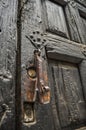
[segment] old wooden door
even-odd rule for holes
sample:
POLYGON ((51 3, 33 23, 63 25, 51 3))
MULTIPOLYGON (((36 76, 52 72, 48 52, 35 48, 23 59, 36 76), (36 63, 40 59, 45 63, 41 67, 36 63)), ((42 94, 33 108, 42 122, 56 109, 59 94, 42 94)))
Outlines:
MULTIPOLYGON (((0 130, 86 130, 86 35, 86 0, 17 0, 1 0, 0 3, 0 130), (31 126, 24 125, 24 123, 21 119, 22 111, 21 107, 22 101, 22 88, 24 88, 24 84, 23 77, 26 72, 26 66, 33 56, 33 50, 35 49, 31 43, 26 37, 33 34, 33 39, 38 32, 42 33, 47 43, 46 47, 42 51, 42 56, 45 58, 47 65, 49 81, 49 85, 51 89, 51 100, 50 104, 43 105, 36 103, 36 124, 31 126)), ((38 42, 41 42, 41 39, 38 39, 38 42)), ((35 44, 36 44, 35 38, 34 40, 35 44)))

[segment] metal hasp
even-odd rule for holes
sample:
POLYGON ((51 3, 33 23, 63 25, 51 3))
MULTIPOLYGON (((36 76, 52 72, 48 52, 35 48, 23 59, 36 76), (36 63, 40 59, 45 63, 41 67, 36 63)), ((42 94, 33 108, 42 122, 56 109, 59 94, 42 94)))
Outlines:
POLYGON ((37 102, 43 104, 51 103, 50 102, 50 89, 48 85, 48 78, 46 65, 46 61, 41 55, 41 51, 43 47, 47 44, 45 39, 43 38, 43 34, 39 34, 41 33, 38 31, 34 32, 33 31, 33 35, 32 33, 29 37, 27 35, 26 38, 28 38, 34 47, 36 48, 33 53, 34 53, 33 58, 33 63, 30 63, 28 67, 26 68, 26 72, 24 84, 24 92, 23 96, 24 94, 23 101, 23 124, 27 125, 28 126, 32 125, 36 123, 36 118, 35 107, 35 103, 37 102))
POLYGON ((50 102, 50 89, 48 85, 49 84, 44 83, 47 82, 48 82, 48 78, 46 73, 44 69, 43 68, 43 64, 44 66, 43 62, 44 62, 41 57, 40 54, 39 50, 35 50, 34 52, 35 58, 36 69, 37 75, 37 85, 39 97, 39 102, 43 104, 46 104, 50 102))
POLYGON ((37 85, 37 80, 36 69, 34 65, 35 64, 30 64, 28 68, 26 68, 26 73, 24 82, 24 86, 23 99, 23 107, 22 105, 23 109, 22 107, 23 111, 22 109, 23 114, 22 112, 23 120, 22 118, 23 124, 28 126, 32 125, 36 123, 36 120, 35 115, 36 117, 35 110, 35 105, 36 97, 37 91, 36 93, 37 85))

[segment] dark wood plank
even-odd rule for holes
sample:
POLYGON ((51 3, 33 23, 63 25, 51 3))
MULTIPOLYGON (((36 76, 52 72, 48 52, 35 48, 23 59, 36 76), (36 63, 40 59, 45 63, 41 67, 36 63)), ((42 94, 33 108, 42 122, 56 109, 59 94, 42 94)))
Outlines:
POLYGON ((64 94, 68 97, 66 99, 68 103, 68 107, 70 112, 70 116, 71 122, 75 122, 73 123, 77 122, 78 123, 83 121, 83 123, 86 119, 86 106, 85 101, 83 95, 83 90, 80 79, 78 70, 76 66, 73 66, 69 65, 71 66, 62 65, 63 75, 64 83, 65 91, 66 93, 64 94))
POLYGON ((17 0, 3 0, 5 1, 0 1, 0 130, 15 130, 15 79, 16 57, 16 53, 17 35, 16 21, 17 17, 17 0))
POLYGON ((86 8, 79 4, 77 4, 77 6, 79 13, 79 18, 78 16, 79 20, 80 25, 81 23, 80 29, 81 27, 82 34, 85 42, 84 45, 86 42, 86 35, 85 37, 86 29, 85 28, 86 24, 85 26, 86 20, 86 8))
MULTIPOLYGON (((46 106, 41 105, 37 105, 35 106, 39 108, 36 110, 37 118, 37 123, 34 125, 30 127, 26 126, 22 123, 22 130, 29 130, 27 129, 35 130, 33 129, 42 130, 48 130, 46 129, 55 130, 62 129, 61 126, 66 130, 72 130, 73 128, 72 126, 67 128, 66 129, 65 124, 68 125, 70 124, 71 120, 73 121, 78 118, 83 119, 84 107, 84 100, 82 96, 82 94, 81 85, 79 81, 79 87, 81 91, 76 90, 74 83, 73 84, 74 94, 72 94, 76 99, 74 102, 74 105, 73 103, 74 98, 71 99, 71 96, 68 101, 72 101, 72 105, 68 102, 69 104, 69 106, 67 106, 67 104, 65 100, 63 100, 63 97, 65 97, 64 91, 61 85, 57 86, 58 82, 61 84, 63 79, 61 69, 63 69, 63 75, 66 75, 68 76, 68 73, 66 74, 66 70, 64 70, 64 67, 62 68, 54 66, 54 68, 52 69, 50 69, 49 76, 50 74, 50 80, 49 80, 51 88, 51 104, 46 105, 46 106), (69 116, 70 118, 69 112, 69 108, 72 116, 72 112, 73 110, 73 114, 72 118, 74 119, 68 120, 69 116), (75 104, 80 98, 82 100, 81 104, 75 104), (80 110, 81 105, 82 106, 81 111, 82 109, 81 115, 79 110, 77 110, 77 106, 78 106, 80 110), (60 81, 57 82, 58 73, 59 73, 60 81), (65 121, 64 113, 62 113, 66 111, 65 115, 67 116, 66 120, 65 121), (57 98, 60 101, 60 102, 57 102, 57 98), (53 74, 51 75, 51 73, 53 69, 53 74), (75 95, 77 92, 79 96, 75 95), (54 86, 56 85, 56 87, 54 90, 54 86), (58 109, 60 112, 58 115, 58 109), (59 110, 58 108, 58 103, 59 104, 59 110), (53 77, 55 77, 53 82, 53 77), (58 91, 59 89, 59 93, 58 95, 58 91), (59 119, 59 115, 61 116, 59 119), (61 99, 60 97, 62 97, 62 100, 61 99), (75 112, 74 110, 75 107, 75 112), (57 75, 56 73, 57 71, 57 75), (53 83, 54 81, 54 85, 53 83), (78 113, 79 111, 79 115, 78 113)), ((23 91, 23 85, 24 81, 23 80, 23 76, 26 72, 26 63, 30 61, 30 60, 33 56, 33 52, 34 48, 31 44, 29 40, 24 36, 28 35, 27 36, 37 30, 42 31, 46 28, 44 24, 44 20, 46 22, 44 13, 45 14, 46 14, 45 10, 43 10, 42 5, 45 2, 42 0, 42 4, 41 1, 39 0, 29 0, 31 1, 27 1, 22 8, 22 30, 21 43, 22 41, 21 50, 21 63, 22 73, 21 88, 23 91)), ((49 38, 49 43, 46 48, 48 53, 48 58, 50 58, 58 60, 63 60, 75 63, 80 63, 84 58, 85 60, 84 54, 83 56, 81 49, 82 45, 78 46, 74 42, 68 41, 65 38, 62 42, 62 39, 58 39, 58 37, 56 34, 56 39, 52 38, 49 38)), ((76 23, 78 21, 74 21, 76 22, 71 26, 74 28, 75 26, 75 31, 71 32, 75 34, 73 34, 74 40, 79 42, 83 41, 82 35, 80 38, 80 30, 77 29, 76 23)), ((67 93, 71 93, 72 87, 73 86, 69 83, 67 78, 65 78, 65 84, 70 85, 71 88, 70 89, 65 92, 67 93)), ((78 10, 76 9, 72 11, 73 7, 72 6, 71 11, 74 15, 74 19, 76 19, 76 13, 74 13, 78 10)), ((72 71, 70 69, 70 77, 74 77, 73 76, 72 71)), ((75 81, 75 78, 73 81, 72 78, 70 79, 71 81, 69 82, 74 82, 78 85, 75 81)), ((75 70, 73 71, 77 73, 77 69, 73 69, 75 70)), ((68 89, 69 86, 68 85, 66 89, 68 89)), ((71 18, 72 14, 71 16, 70 14, 70 20, 71 18)), ((76 68, 75 66, 72 67, 76 68)), ((47 35, 46 38, 48 38, 47 35)), ((80 80, 79 77, 78 80, 80 80)))
POLYGON ((85 37, 86 31, 86 18, 83 18, 81 15, 81 20, 82 22, 84 35, 83 36, 86 42, 86 35, 85 37))
POLYGON ((79 66, 81 78, 82 83, 83 87, 83 92, 85 100, 86 102, 86 61, 84 59, 83 61, 79 66))
POLYGON ((79 73, 77 65, 70 64, 68 63, 61 62, 49 61, 51 69, 50 72, 51 78, 51 90, 54 94, 52 98, 54 98, 53 103, 55 102, 56 107, 55 107, 58 118, 60 122, 60 127, 64 130, 72 130, 78 127, 83 123, 83 125, 85 125, 86 115, 86 106, 83 94, 83 87, 81 83, 81 80, 79 76, 79 73), (53 84, 53 89, 52 87, 53 84), (52 71, 52 74, 51 73, 52 71))
POLYGON ((61 126, 61 127, 65 127, 69 125, 70 125, 71 121, 70 123, 69 116, 69 112, 67 111, 69 111, 67 107, 67 103, 66 105, 67 102, 65 100, 65 95, 64 90, 65 92, 64 88, 62 74, 60 65, 56 66, 53 66, 52 71, 53 79, 53 81, 54 79, 53 84, 55 88, 54 87, 55 91, 54 89, 55 100, 57 108, 57 110, 60 122, 61 126))
POLYGON ((77 2, 82 5, 86 7, 86 1, 84 0, 74 0, 77 2))
POLYGON ((81 10, 81 13, 86 14, 86 7, 82 6, 82 5, 77 3, 77 7, 80 12, 81 10))
POLYGON ((83 28, 80 18, 79 12, 78 11, 78 7, 76 2, 70 1, 66 7, 65 9, 67 18, 68 25, 71 39, 72 40, 80 43, 80 42, 85 44, 85 40, 83 36, 84 35, 83 28))
MULTIPOLYGON (((42 30, 42 21, 43 23, 41 11, 42 9, 41 5, 42 5, 40 0, 29 0, 31 1, 27 1, 27 2, 22 9, 22 38, 21 45, 22 43, 21 48, 21 63, 22 71, 21 78, 22 76, 21 87, 22 90, 20 91, 23 91, 24 84, 23 77, 26 72, 26 64, 32 59, 33 55, 33 50, 35 49, 28 39, 24 36, 26 35, 28 36, 35 31, 38 30, 41 32, 42 30)), ((52 117, 51 107, 50 104, 46 105, 42 105, 39 104, 35 106, 39 108, 36 110, 37 120, 36 118, 37 122, 35 125, 34 125, 30 127, 24 125, 22 121, 22 128, 20 129, 25 130, 29 130, 27 129, 34 130, 48 130, 48 129, 52 130, 54 129, 54 125, 52 117)))
POLYGON ((60 122, 59 117, 58 109, 56 105, 58 102, 56 98, 58 97, 56 97, 57 93, 56 87, 57 87, 55 83, 55 80, 52 79, 54 79, 54 75, 55 71, 54 73, 54 68, 58 69, 56 67, 58 66, 53 66, 53 64, 50 60, 49 62, 49 73, 50 81, 51 95, 51 101, 52 115, 54 125, 54 129, 59 130, 57 129, 61 130, 61 126, 60 122), (52 72, 52 73, 51 74, 51 72, 52 72))
POLYGON ((66 61, 75 63, 79 63, 81 61, 85 58, 80 49, 78 46, 74 47, 76 46, 72 44, 68 44, 61 41, 55 40, 50 39, 49 43, 46 48, 47 52, 47 55, 50 59, 66 61))
POLYGON ((46 29, 51 32, 54 32, 52 33, 60 35, 64 37, 68 37, 68 33, 66 23, 64 14, 63 7, 59 5, 56 3, 50 1, 46 1, 46 7, 47 21, 47 25, 46 29))

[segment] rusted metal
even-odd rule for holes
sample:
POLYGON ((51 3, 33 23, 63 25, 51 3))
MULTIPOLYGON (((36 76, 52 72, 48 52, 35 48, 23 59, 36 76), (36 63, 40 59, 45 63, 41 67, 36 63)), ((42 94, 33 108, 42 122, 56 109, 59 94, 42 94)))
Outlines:
POLYGON ((48 85, 48 77, 46 71, 43 66, 44 66, 44 60, 41 56, 40 49, 42 49, 46 44, 46 40, 43 38, 43 35, 41 35, 39 31, 37 31, 32 33, 34 34, 29 37, 26 37, 29 39, 36 49, 34 52, 34 56, 33 59, 34 59, 33 63, 30 63, 27 69, 26 68, 27 72, 25 76, 24 87, 23 97, 24 95, 23 100, 23 123, 26 125, 31 125, 35 123, 36 123, 35 112, 35 105, 37 92, 38 90, 38 97, 39 97, 38 99, 39 103, 46 104, 50 102, 50 89, 48 85), (37 38, 37 34, 38 35, 42 36, 42 40, 41 39, 39 36, 37 38), (35 34, 35 38, 34 36, 35 34))
POLYGON ((43 46, 46 46, 47 43, 45 37, 44 39, 43 34, 38 31, 34 31, 36 32, 32 32, 34 33, 29 36, 31 37, 26 36, 26 38, 27 38, 31 41, 32 45, 37 49, 34 51, 35 68, 36 68, 37 80, 37 85, 39 97, 39 102, 45 104, 49 103, 50 101, 50 89, 48 85, 48 76, 43 67, 44 63, 43 65, 44 60, 41 56, 41 52, 40 54, 41 50, 45 47, 43 46))
POLYGON ((48 79, 48 77, 46 78, 44 78, 48 75, 44 75, 43 64, 43 60, 40 56, 40 54, 39 50, 35 50, 34 53, 35 57, 35 61, 37 74, 37 85, 39 92, 38 90, 39 96, 39 102, 45 104, 49 103, 50 101, 50 89, 48 85, 45 86, 45 82, 47 82, 43 80, 46 79, 48 79))
POLYGON ((36 93, 37 85, 37 80, 36 69, 34 65, 34 64, 31 63, 26 70, 27 70, 25 77, 24 84, 23 100, 23 109, 22 107, 23 111, 22 109, 23 123, 24 125, 28 126, 32 125, 36 123, 36 121, 35 114, 36 116, 35 111, 35 107, 36 95, 37 91, 36 93))
POLYGON ((35 106, 34 102, 24 102, 23 105, 23 124, 27 126, 30 126, 36 123, 36 115, 34 107, 34 104, 35 106))
POLYGON ((24 99, 26 101, 30 102, 34 102, 36 98, 36 92, 37 82, 37 78, 32 78, 34 79, 30 78, 27 74, 26 76, 26 80, 24 84, 25 86, 24 99))

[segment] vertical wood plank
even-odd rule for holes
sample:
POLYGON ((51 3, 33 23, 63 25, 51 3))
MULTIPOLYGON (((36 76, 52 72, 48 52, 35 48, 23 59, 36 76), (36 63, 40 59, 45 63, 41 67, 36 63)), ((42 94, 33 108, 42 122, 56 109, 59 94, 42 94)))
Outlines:
POLYGON ((61 123, 61 127, 65 127, 71 123, 69 119, 69 114, 67 106, 65 99, 64 87, 63 82, 61 68, 59 64, 57 68, 57 66, 53 66, 53 69, 52 74, 54 74, 53 77, 53 79, 55 83, 54 88, 55 86, 55 97, 56 95, 55 99, 57 104, 57 109, 59 117, 60 123, 61 123))
POLYGON ((46 18, 47 16, 47 25, 46 29, 51 32, 55 33, 64 37, 68 38, 68 34, 67 29, 65 18, 63 8, 60 4, 59 6, 58 4, 47 0, 45 3, 46 3, 46 10, 45 10, 47 14, 46 18))
MULTIPOLYGON (((22 70, 21 75, 21 88, 22 90, 20 91, 23 91, 24 88, 23 83, 24 85, 23 76, 25 75, 26 71, 26 64, 31 60, 33 56, 33 52, 35 48, 33 46, 30 42, 26 37, 26 35, 28 36, 35 31, 38 30, 41 32, 42 32, 42 12, 41 14, 42 10, 42 5, 40 0, 30 0, 28 1, 24 4, 24 5, 22 9, 22 16, 21 20, 22 24, 22 28, 21 45, 21 72, 22 70)), ((30 130, 28 129, 33 130, 46 130, 48 129, 53 130, 53 123, 52 119, 51 110, 50 104, 46 105, 42 105, 38 104, 39 105, 36 105, 38 109, 36 110, 37 120, 36 118, 37 122, 35 125, 34 125, 30 127, 26 126, 22 123, 22 128, 20 129, 25 130, 30 130)))
POLYGON ((53 79, 55 78, 54 75, 54 71, 56 67, 57 66, 53 66, 53 65, 50 61, 49 63, 49 68, 50 66, 49 73, 50 79, 51 93, 51 104, 52 114, 54 125, 54 129, 56 130, 60 129, 58 130, 61 130, 61 126, 60 122, 59 117, 58 109, 56 105, 58 102, 57 98, 56 100, 56 95, 57 91, 55 87, 56 87, 56 85, 53 79))
MULTIPOLYGON (((59 62, 55 62, 51 61, 50 64, 51 68, 50 75, 52 75, 51 80, 51 84, 52 98, 53 103, 55 103, 55 108, 54 106, 57 116, 57 124, 59 124, 60 128, 64 130, 74 129, 77 125, 77 124, 80 125, 80 123, 83 124, 81 123, 85 124, 86 116, 86 107, 85 100, 83 94, 83 86, 82 86, 80 77, 77 65, 69 64, 70 63, 59 62), (72 125, 76 124, 75 125, 75 126, 72 125)), ((52 110, 53 112, 53 109, 52 110)), ((55 121, 54 122, 55 124, 55 121)))
POLYGON ((85 37, 86 29, 86 18, 81 17, 81 19, 83 27, 83 34, 84 32, 83 36, 85 40, 85 44, 86 42, 86 35, 85 37))
POLYGON ((15 130, 15 79, 16 57, 16 53, 17 35, 16 21, 17 19, 17 0, 3 0, 5 1, 0 1, 0 130, 15 130))
POLYGON ((86 102, 86 61, 84 59, 81 64, 79 66, 81 79, 83 87, 83 94, 86 102))
POLYGON ((78 122, 76 123, 84 121, 86 117, 86 111, 85 113, 86 107, 85 102, 84 100, 82 87, 80 79, 78 70, 76 66, 62 66, 63 73, 64 83, 66 98, 67 104, 68 102, 68 106, 70 113, 70 118, 71 122, 78 122))
POLYGON ((71 40, 75 41, 80 43, 80 42, 85 44, 85 40, 83 36, 84 35, 83 28, 80 18, 79 12, 77 7, 77 3, 74 1, 69 1, 69 2, 65 8, 67 19, 68 24, 69 28, 69 29, 71 40))

